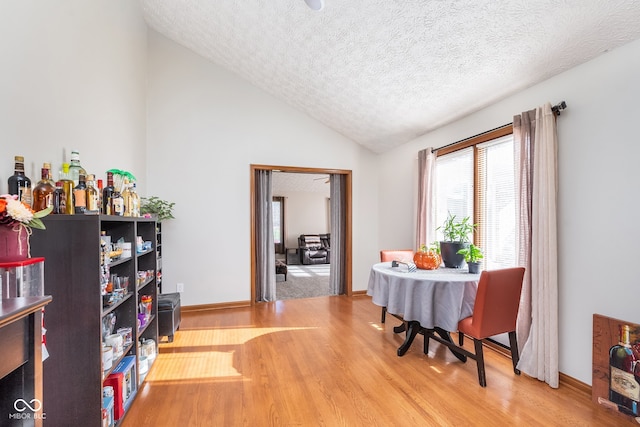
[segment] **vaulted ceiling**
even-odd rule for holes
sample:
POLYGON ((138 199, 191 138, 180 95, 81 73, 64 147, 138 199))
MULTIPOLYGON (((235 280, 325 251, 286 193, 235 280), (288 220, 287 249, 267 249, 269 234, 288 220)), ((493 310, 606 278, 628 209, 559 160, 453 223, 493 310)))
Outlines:
POLYGON ((343 135, 375 152, 383 152, 491 104, 514 93, 596 57, 611 49, 640 38, 640 1, 636 0, 346 0, 326 0, 322 11, 313 11, 301 0, 140 0, 149 26, 169 38, 218 64, 321 122, 343 135))

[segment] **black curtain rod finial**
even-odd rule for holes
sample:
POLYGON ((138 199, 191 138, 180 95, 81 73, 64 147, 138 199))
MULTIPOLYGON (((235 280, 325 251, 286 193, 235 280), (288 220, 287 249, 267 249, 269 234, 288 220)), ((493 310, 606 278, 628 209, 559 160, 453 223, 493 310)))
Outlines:
POLYGON ((560 103, 552 107, 552 110, 555 115, 559 116, 561 113, 561 111, 567 108, 567 105, 565 101, 561 101, 560 103))

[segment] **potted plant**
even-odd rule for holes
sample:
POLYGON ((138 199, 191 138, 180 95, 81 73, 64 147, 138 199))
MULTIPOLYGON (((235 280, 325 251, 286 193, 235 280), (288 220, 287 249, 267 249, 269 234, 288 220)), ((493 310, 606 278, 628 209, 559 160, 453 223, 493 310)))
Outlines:
POLYGON ((143 196, 140 210, 142 215, 149 214, 156 215, 159 222, 165 220, 170 219, 174 219, 174 216, 172 214, 172 210, 175 204, 174 202, 169 202, 161 199, 155 196, 152 196, 147 198, 143 196))
POLYGON ((449 214, 442 226, 437 228, 437 230, 442 229, 444 240, 440 242, 440 251, 445 267, 454 268, 460 268, 464 263, 464 256, 459 254, 459 250, 469 247, 469 235, 472 234, 476 227, 476 224, 472 224, 469 216, 465 217, 460 221, 456 221, 456 216, 449 214))
POLYGON ((457 253, 463 256, 468 266, 469 273, 474 274, 478 274, 480 269, 480 264, 479 260, 483 258, 483 254, 481 249, 473 244, 470 244, 468 248, 460 249, 457 253))

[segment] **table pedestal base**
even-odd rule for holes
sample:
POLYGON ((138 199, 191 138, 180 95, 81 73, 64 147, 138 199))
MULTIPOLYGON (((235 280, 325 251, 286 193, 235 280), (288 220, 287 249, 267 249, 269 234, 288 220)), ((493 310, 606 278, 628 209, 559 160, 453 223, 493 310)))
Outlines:
MULTIPOLYGON (((402 325, 394 327, 394 333, 403 333, 406 329, 406 335, 405 340, 401 346, 397 350, 397 355, 400 357, 405 354, 415 339, 416 335, 420 333, 424 335, 424 332, 430 330, 435 331, 442 339, 451 343, 453 342, 451 338, 450 332, 438 327, 431 329, 421 327, 420 323, 416 321, 404 321, 402 325)), ((467 361, 467 356, 458 352, 451 348, 449 348, 456 358, 463 362, 463 363, 467 361)))

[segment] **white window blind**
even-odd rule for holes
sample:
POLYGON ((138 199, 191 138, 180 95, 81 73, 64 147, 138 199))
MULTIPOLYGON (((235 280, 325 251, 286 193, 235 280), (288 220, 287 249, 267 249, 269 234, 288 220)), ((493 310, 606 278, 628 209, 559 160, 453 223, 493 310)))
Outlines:
POLYGON ((516 265, 515 243, 515 200, 514 149, 512 134, 488 142, 477 145, 478 167, 478 210, 477 220, 480 225, 477 238, 477 244, 484 250, 484 269, 491 269, 511 267, 516 265))
MULTIPOLYGON (((474 176, 473 153, 473 147, 461 150, 436 158, 436 225, 441 227, 449 213, 454 216, 459 220, 468 216, 473 223, 474 196, 473 187, 474 176)), ((436 234, 438 240, 443 240, 442 230, 438 230, 436 234)))

